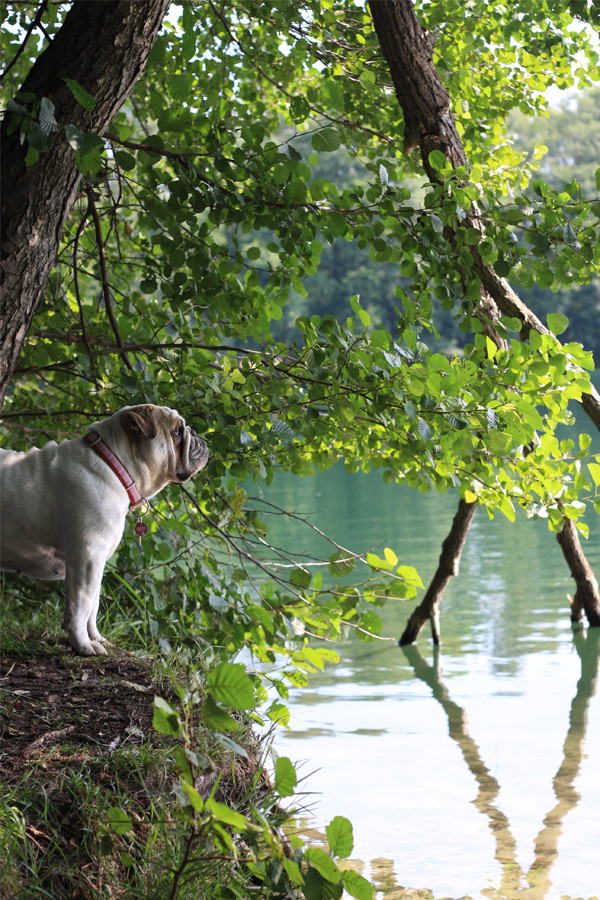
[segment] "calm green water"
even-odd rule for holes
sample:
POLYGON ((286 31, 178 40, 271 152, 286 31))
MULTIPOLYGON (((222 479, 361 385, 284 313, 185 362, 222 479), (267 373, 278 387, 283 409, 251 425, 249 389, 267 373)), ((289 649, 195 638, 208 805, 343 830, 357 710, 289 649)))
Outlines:
MULTIPOLYGON (((600 895, 600 699, 596 694, 600 634, 572 633, 566 596, 574 588, 557 543, 542 521, 518 519, 514 526, 479 509, 464 551, 459 575, 445 592, 441 620, 443 646, 437 655, 432 649, 429 630, 422 632, 417 648, 400 649, 396 644, 414 603, 389 604, 383 611, 385 642, 362 644, 351 635, 339 648, 341 663, 313 676, 308 688, 293 694, 291 731, 278 737, 277 750, 300 765, 307 810, 299 826, 316 838, 334 815, 346 815, 354 824, 356 867, 375 882, 382 898, 517 898, 557 900, 566 896, 588 898, 600 895)), ((432 574, 457 505, 457 496, 418 493, 402 487, 382 484, 379 474, 349 476, 341 466, 328 473, 302 479, 281 474, 269 488, 265 498, 289 510, 309 515, 313 524, 353 551, 391 546, 402 563, 416 565, 425 585, 432 574)), ((281 518, 271 524, 271 537, 294 551, 327 558, 333 550, 306 527, 281 518)), ((591 563, 600 574, 599 526, 592 522, 593 534, 584 547, 591 563)))

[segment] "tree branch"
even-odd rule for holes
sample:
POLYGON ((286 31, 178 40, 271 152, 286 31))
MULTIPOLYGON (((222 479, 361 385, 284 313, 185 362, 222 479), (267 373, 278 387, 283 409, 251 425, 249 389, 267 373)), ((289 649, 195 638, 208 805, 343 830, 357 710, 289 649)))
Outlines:
POLYGON ((101 274, 102 290, 106 312, 118 345, 122 357, 125 364, 130 370, 134 371, 135 369, 128 356, 122 338, 120 334, 112 305, 106 262, 105 248, 102 233, 102 227, 99 214, 93 198, 92 190, 88 188, 87 193, 89 205, 88 209, 93 221, 95 230, 96 242, 99 253, 99 262, 101 274))
MULTIPOLYGON (((17 52, 0 76, 0 83, 2 82, 16 63, 21 55, 24 51, 29 38, 31 34, 36 27, 41 26, 41 22, 43 15, 47 8, 48 4, 48 0, 42 0, 42 2, 36 13, 34 18, 27 29, 23 40, 17 52)), ((45 29, 42 29, 46 35, 47 36, 45 29)))

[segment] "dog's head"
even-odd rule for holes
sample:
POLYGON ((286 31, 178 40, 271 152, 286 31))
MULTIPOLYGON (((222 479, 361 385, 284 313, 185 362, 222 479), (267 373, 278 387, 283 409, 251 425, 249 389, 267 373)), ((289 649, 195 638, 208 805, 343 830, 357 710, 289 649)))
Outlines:
MULTIPOLYGON (((167 482, 184 483, 205 467, 208 461, 209 453, 207 445, 174 409, 149 404, 123 408, 117 415, 121 428, 128 441, 131 456, 139 468, 147 469, 153 483, 151 487, 152 493, 157 493, 167 482)), ((148 490, 145 496, 152 495, 148 490)))

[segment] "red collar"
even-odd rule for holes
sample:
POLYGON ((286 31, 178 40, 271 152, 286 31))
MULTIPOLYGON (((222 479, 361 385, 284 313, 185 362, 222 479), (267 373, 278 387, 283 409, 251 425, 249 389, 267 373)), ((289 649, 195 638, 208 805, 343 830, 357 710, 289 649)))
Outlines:
POLYGON ((117 476, 125 488, 127 492, 130 502, 130 508, 135 509, 143 503, 144 501, 135 483, 124 466, 116 456, 104 442, 98 432, 93 430, 86 434, 83 439, 107 464, 117 476))

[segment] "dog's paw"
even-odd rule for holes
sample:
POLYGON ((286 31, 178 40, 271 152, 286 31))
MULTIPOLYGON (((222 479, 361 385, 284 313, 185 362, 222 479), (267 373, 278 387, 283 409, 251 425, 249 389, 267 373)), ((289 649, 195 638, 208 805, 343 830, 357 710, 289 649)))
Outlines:
MULTIPOLYGON (((88 635, 90 642, 94 645, 99 644, 105 648, 113 648, 115 645, 103 636, 99 634, 94 634, 92 635, 88 635)), ((100 652, 103 653, 102 649, 100 652)))
POLYGON ((107 651, 103 645, 103 644, 95 640, 90 640, 92 641, 80 642, 72 645, 77 654, 86 657, 91 657, 97 655, 107 655, 107 651))

